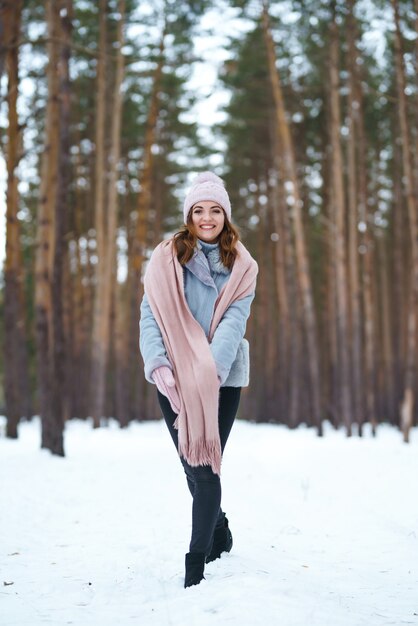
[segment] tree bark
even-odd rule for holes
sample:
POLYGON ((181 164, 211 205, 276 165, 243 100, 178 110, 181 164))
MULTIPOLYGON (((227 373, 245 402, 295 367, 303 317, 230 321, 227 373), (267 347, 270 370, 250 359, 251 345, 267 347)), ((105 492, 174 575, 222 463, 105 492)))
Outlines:
POLYGON ((256 208, 256 214, 259 218, 257 232, 257 258, 259 266, 259 275, 257 283, 257 300, 256 304, 257 310, 256 316, 257 324, 257 331, 256 356, 257 370, 263 374, 257 376, 254 387, 254 391, 256 399, 256 410, 253 417, 258 422, 262 422, 270 419, 271 417, 268 412, 267 391, 267 380, 266 363, 267 341, 272 339, 267 337, 268 319, 268 265, 269 260, 266 254, 265 227, 265 220, 264 213, 258 201, 256 208))
POLYGON ((316 425, 319 435, 322 435, 322 410, 320 396, 320 372, 316 320, 310 274, 309 261, 306 248, 305 237, 301 210, 303 205, 300 195, 292 140, 286 114, 279 75, 276 66, 275 52, 269 22, 268 4, 266 0, 263 3, 263 31, 267 53, 269 73, 275 107, 277 128, 283 152, 283 161, 284 175, 286 179, 285 187, 287 195, 287 201, 292 213, 295 238, 298 279, 303 305, 303 322, 307 340, 311 410, 312 416, 312 422, 316 425))
POLYGON ((106 95, 107 45, 107 22, 108 0, 100 0, 99 7, 99 55, 97 61, 96 123, 95 168, 95 220, 97 263, 96 267, 93 318, 92 339, 91 384, 91 407, 94 428, 100 427, 100 420, 103 415, 105 400, 105 370, 107 362, 109 337, 104 335, 108 326, 110 312, 108 306, 105 311, 102 307, 108 299, 108 287, 104 282, 106 274, 106 225, 105 221, 106 209, 105 205, 106 201, 105 190, 107 167, 105 155, 106 95))
MULTIPOLYGON (((9 30, 7 34, 9 45, 6 54, 6 63, 8 78, 8 91, 7 95, 9 115, 7 133, 7 187, 6 210, 6 254, 4 270, 4 355, 5 359, 4 384, 7 422, 6 435, 11 438, 17 438, 18 434, 17 428, 20 417, 27 413, 29 388, 26 342, 26 325, 24 309, 24 271, 22 257, 20 223, 18 218, 19 204, 18 181, 16 171, 21 155, 21 137, 17 109, 17 101, 19 84, 18 63, 18 48, 16 44, 19 39, 23 1, 19 0, 12 7, 10 19, 7 23, 9 30)), ((7 25, 3 21, 3 27, 7 25)))
POLYGON ((352 410, 350 390, 350 375, 348 328, 347 312, 348 308, 346 266, 347 262, 345 234, 345 208, 343 170, 343 163, 340 139, 341 118, 339 97, 339 65, 338 61, 339 49, 338 30, 334 5, 333 10, 333 16, 330 26, 330 120, 331 150, 331 162, 333 186, 333 196, 335 231, 334 252, 336 279, 336 315, 339 375, 338 374, 340 405, 343 419, 348 437, 352 435, 352 410))
POLYGON ((404 205, 402 189, 402 172, 400 146, 394 145, 394 187, 392 213, 393 234, 392 238, 393 244, 392 266, 393 285, 391 309, 393 323, 392 329, 395 379, 395 399, 398 421, 400 416, 398 408, 401 404, 404 391, 404 373, 406 349, 407 305, 407 289, 405 268, 409 263, 409 247, 404 243, 407 236, 407 217, 404 205))
POLYGON ((72 0, 61 0, 60 20, 61 24, 61 43, 58 64, 60 120, 59 121, 59 155, 57 181, 57 192, 55 206, 55 239, 51 289, 52 297, 53 337, 53 351, 51 357, 53 372, 51 378, 51 409, 54 421, 58 425, 57 432, 63 433, 68 403, 68 391, 66 383, 66 343, 64 319, 64 278, 67 262, 67 245, 66 241, 70 178, 70 119, 71 97, 69 71, 69 62, 71 51, 72 15, 72 0))
MULTIPOLYGON (((368 214, 367 157, 367 147, 365 135, 363 95, 359 64, 353 61, 351 77, 354 99, 356 105, 352 111, 354 124, 353 131, 356 141, 357 211, 356 219, 361 223, 361 233, 359 239, 360 262, 359 267, 361 277, 360 290, 363 308, 363 324, 362 333, 364 340, 364 362, 362 368, 364 381, 358 391, 360 395, 359 401, 360 405, 365 407, 357 417, 360 437, 362 433, 364 420, 368 419, 371 423, 372 433, 376 433, 377 418, 376 411, 376 369, 375 346, 375 325, 373 311, 373 278, 374 244, 372 230, 373 223, 368 214)), ((354 37, 350 45, 356 49, 354 37)), ((359 55, 357 50, 355 50, 356 60, 359 55)), ((354 9, 351 5, 351 14, 354 9)))
POLYGON ((364 410, 361 391, 363 387, 362 339, 361 296, 359 273, 359 248, 358 225, 359 220, 358 201, 357 162, 356 156, 358 103, 356 96, 356 83, 355 78, 358 55, 356 47, 356 32, 354 16, 354 0, 348 0, 347 28, 346 32, 348 50, 347 51, 348 87, 348 124, 349 132, 347 140, 347 179, 348 187, 347 191, 348 205, 348 232, 349 302, 351 329, 351 385, 353 418, 355 422, 360 423, 364 422, 364 410))
MULTIPOLYGON (((128 383, 126 354, 124 350, 126 334, 126 302, 123 286, 118 284, 117 275, 116 242, 117 215, 118 211, 117 179, 120 156, 122 109, 123 100, 121 91, 124 74, 124 58, 122 52, 124 41, 125 0, 119 0, 118 6, 119 18, 117 34, 118 50, 116 64, 115 93, 113 105, 112 126, 112 152, 110 165, 109 186, 109 209, 114 221, 108 226, 113 243, 113 259, 109 256, 110 267, 108 269, 109 274, 115 268, 113 274, 113 293, 117 295, 114 299, 115 317, 114 349, 115 357, 115 384, 116 414, 121 425, 127 425, 129 420, 128 412, 127 393, 128 383)), ((112 279, 109 275, 109 285, 112 279)))
POLYGON ((40 193, 38 211, 36 260, 35 265, 35 302, 39 403, 42 422, 42 437, 41 446, 58 455, 64 455, 63 438, 63 425, 60 417, 53 414, 51 393, 54 383, 53 359, 54 351, 54 326, 52 300, 53 263, 55 256, 55 210, 57 199, 58 165, 59 161, 60 135, 59 77, 57 66, 59 58, 60 20, 61 2, 48 1, 46 8, 49 40, 47 48, 49 61, 47 70, 48 96, 45 129, 45 142, 42 160, 40 193))
POLYGON ((73 236, 70 248, 70 262, 72 267, 71 278, 71 306, 73 325, 73 337, 69 346, 70 354, 69 377, 71 416, 86 418, 90 413, 90 378, 91 316, 90 296, 91 288, 91 282, 89 276, 89 256, 86 250, 82 249, 86 240, 84 236, 86 229, 86 205, 90 200, 80 188, 79 180, 83 178, 83 165, 80 158, 81 152, 80 137, 76 137, 75 143, 77 148, 73 157, 74 187, 74 209, 72 217, 73 236))
POLYGON ((106 181, 106 168, 103 172, 100 166, 106 167, 104 153, 104 126, 105 120, 104 101, 106 86, 105 70, 106 18, 107 0, 102 0, 100 7, 101 16, 100 47, 101 54, 98 64, 97 136, 96 201, 96 224, 98 257, 93 328, 92 394, 93 422, 95 427, 99 427, 101 418, 105 413, 106 389, 106 378, 109 360, 110 336, 111 296, 117 274, 112 272, 116 262, 116 237, 118 206, 117 179, 120 154, 120 138, 122 103, 122 84, 124 73, 124 58, 122 52, 123 47, 125 4, 124 0, 119 0, 118 8, 119 16, 117 37, 118 47, 116 58, 116 70, 112 111, 111 138, 111 145, 109 157, 109 173, 106 181), (106 222, 104 221, 105 189, 107 198, 106 222))
MULTIPOLYGON (((164 59, 166 32, 167 25, 165 23, 161 37, 157 65, 154 72, 152 92, 148 112, 142 161, 142 169, 140 177, 141 188, 139 192, 135 230, 128 261, 131 299, 130 308, 130 321, 131 351, 130 363, 134 389, 137 388, 137 381, 140 375, 139 360, 139 313, 143 290, 141 283, 142 267, 146 257, 148 218, 151 200, 153 163, 153 146, 155 142, 159 109, 159 95, 164 59)), ((133 398, 133 411, 136 418, 144 417, 145 398, 136 394, 133 398)))
POLYGON ((394 40, 396 76, 399 122, 401 138, 401 148, 403 172, 403 183, 409 222, 411 254, 411 264, 410 273, 407 330, 407 347, 405 368, 404 391, 401 409, 401 423, 404 441, 408 443, 410 430, 413 424, 413 417, 415 397, 416 339, 416 317, 418 302, 418 220, 417 216, 418 206, 414 195, 413 172, 408 124, 407 106, 405 92, 406 85, 398 4, 397 0, 391 0, 395 23, 395 36, 394 40))
MULTIPOLYGON (((278 346, 275 394, 279 408, 279 414, 282 422, 285 415, 289 421, 289 395, 290 379, 288 373, 289 361, 290 322, 289 299, 287 288, 286 275, 285 236, 281 214, 287 207, 283 207, 283 199, 279 189, 279 181, 276 174, 269 204, 271 208, 273 231, 277 236, 277 240, 273 242, 273 260, 274 276, 276 284, 277 312, 277 337, 276 342, 278 346)), ((278 160, 274 153, 272 159, 278 160)))
POLYGON ((379 360, 381 364, 381 372, 382 386, 379 394, 383 401, 383 419, 387 419, 394 424, 396 412, 395 407, 395 380, 393 364, 394 363, 393 346, 391 340, 391 330, 392 326, 391 321, 390 292, 388 276, 388 265, 386 242, 382 232, 377 239, 378 265, 380 272, 380 305, 377 310, 381 312, 381 339, 380 343, 382 356, 379 360))
POLYGON ((23 0, 2 0, 0 3, 0 79, 2 78, 7 64, 7 58, 11 45, 16 46, 18 39, 15 35, 16 23, 16 15, 19 14, 19 21, 20 19, 23 4, 23 0))

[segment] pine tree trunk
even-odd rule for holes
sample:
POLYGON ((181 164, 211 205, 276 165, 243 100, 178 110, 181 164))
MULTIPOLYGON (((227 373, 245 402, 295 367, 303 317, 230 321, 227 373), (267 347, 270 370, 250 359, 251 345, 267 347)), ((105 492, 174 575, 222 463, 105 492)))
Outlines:
MULTIPOLYGON (((99 55, 97 68, 96 133, 96 195, 95 216, 98 259, 96 271, 92 341, 92 356, 91 391, 93 423, 94 427, 99 427, 101 418, 105 416, 106 396, 106 378, 109 358, 110 338, 110 323, 112 280, 111 270, 115 259, 115 244, 117 217, 116 172, 119 145, 114 143, 115 125, 120 124, 120 110, 117 109, 120 96, 120 85, 115 85, 112 118, 112 153, 109 160, 110 164, 108 196, 106 192, 108 169, 105 148, 106 112, 105 108, 106 96, 106 81, 107 15, 108 5, 107 0, 101 0, 99 7, 100 28, 99 43, 99 55), (110 182, 111 177, 114 184, 110 182)), ((118 58, 121 52, 119 48, 118 58)), ((118 73, 115 80, 119 78, 118 73)))
POLYGON ((393 324, 392 329, 395 378, 395 402, 399 416, 398 408, 401 404, 404 387, 404 374, 406 347, 406 325, 407 315, 406 284, 404 268, 408 266, 408 248, 405 244, 405 238, 407 234, 407 217, 402 196, 402 172, 400 146, 395 144, 394 151, 394 193, 392 213, 393 218, 393 285, 391 309, 393 324))
POLYGON ((296 427, 303 418, 301 414, 301 391, 299 382, 300 376, 302 352, 301 347, 302 340, 301 333, 301 321, 300 310, 298 306, 297 269, 295 255, 295 247, 292 240, 292 231, 289 210, 285 198, 284 181, 281 181, 280 191, 282 196, 280 217, 282 230, 284 235, 283 244, 286 289, 288 296, 288 335, 286 339, 287 370, 287 405, 288 423, 292 428, 296 427))
POLYGON ((282 226, 281 213, 284 209, 282 199, 279 190, 279 182, 276 177, 274 188, 273 188, 270 202, 272 218, 272 229, 278 238, 273 244, 273 267, 276 286, 277 310, 275 326, 277 324, 277 337, 276 342, 278 347, 277 362, 277 370, 275 390, 275 395, 279 408, 280 421, 283 422, 285 416, 289 420, 288 404, 289 406, 289 394, 288 394, 290 382, 288 373, 289 361, 289 346, 290 330, 289 300, 286 282, 285 259, 285 239, 284 230, 282 226))
MULTIPOLYGON (((335 244, 333 214, 332 208, 334 195, 332 185, 328 184, 329 190, 327 193, 325 209, 323 219, 326 226, 326 247, 327 251, 325 264, 326 272, 325 308, 323 322, 323 333, 326 339, 327 365, 327 387, 326 391, 327 403, 327 412, 330 420, 336 429, 339 426, 341 413, 340 400, 338 393, 339 384, 338 383, 338 344, 336 320, 336 282, 335 259, 335 252, 334 248, 335 244)), ((328 179, 331 179, 330 171, 331 167, 327 160, 326 166, 327 170, 326 174, 328 179)))
POLYGON ((348 46, 347 57, 348 79, 348 124, 349 132, 347 140, 347 169, 348 187, 347 191, 348 205, 348 238, 349 296, 350 300, 349 304, 351 328, 351 391, 353 402, 353 419, 358 423, 364 422, 364 412, 361 389, 363 388, 362 359, 362 342, 361 295, 359 275, 358 230, 359 215, 358 208, 358 194, 356 152, 356 132, 358 109, 358 104, 355 91, 356 82, 355 77, 358 54, 355 43, 356 35, 354 16, 354 0, 348 0, 347 29, 347 42, 348 46))
POLYGON ((106 272, 106 224, 105 220, 106 210, 105 186, 107 169, 105 154, 106 95, 106 78, 107 18, 108 4, 107 0, 100 0, 99 7, 99 53, 97 61, 96 121, 95 170, 95 223, 97 254, 98 261, 96 269, 93 317, 92 340, 91 379, 91 408, 93 420, 93 426, 96 428, 100 426, 100 419, 103 415, 105 400, 105 367, 107 362, 108 346, 109 337, 104 335, 109 322, 105 317, 109 315, 109 309, 105 310, 102 307, 107 297, 107 286, 103 283, 106 272))
POLYGON ((70 179, 70 96, 69 62, 71 50, 72 17, 72 0, 61 0, 60 18, 61 22, 61 43, 58 64, 60 117, 59 126, 60 130, 59 139, 59 156, 57 182, 57 192, 55 206, 55 238, 52 281, 53 351, 51 357, 53 372, 51 378, 51 409, 54 420, 58 427, 57 431, 58 441, 54 444, 59 450, 60 442, 65 422, 65 416, 68 404, 68 398, 66 380, 66 342, 64 322, 64 275, 67 262, 67 248, 66 237, 68 226, 67 222, 70 179))
POLYGON ((118 166, 120 159, 120 145, 122 110, 122 85, 124 74, 124 58, 122 52, 124 41, 124 30, 125 0, 119 0, 118 6, 119 18, 117 35, 118 47, 116 66, 115 89, 112 118, 112 154, 110 162, 109 187, 109 212, 112 217, 112 221, 109 225, 109 232, 108 236, 112 238, 112 257, 108 256, 108 282, 114 292, 118 297, 114 298, 114 310, 115 340, 113 345, 115 357, 115 370, 116 374, 115 382, 116 414, 121 424, 126 426, 129 420, 127 411, 126 392, 128 378, 126 374, 126 355, 123 350, 126 324, 126 300, 122 297, 123 287, 117 283, 117 275, 116 271, 111 274, 113 268, 117 268, 116 249, 116 233, 118 208, 117 185, 118 166))
MULTIPOLYGON (((65 340, 64 374, 63 411, 64 424, 69 419, 74 416, 72 404, 72 391, 71 387, 73 372, 73 352, 71 348, 74 344, 74 310, 72 304, 72 285, 69 246, 70 233, 68 227, 69 217, 67 214, 66 218, 67 224, 67 228, 65 236, 65 263, 63 267, 63 274, 62 279, 63 285, 62 289, 63 307, 63 332, 65 340)), ((68 209, 67 213, 71 212, 68 209)))
POLYGON ((20 158, 20 134, 17 110, 17 100, 19 84, 18 67, 18 49, 17 44, 20 32, 22 1, 18 0, 11 10, 11 18, 8 22, 6 63, 8 78, 8 98, 9 121, 7 132, 7 184, 6 217, 6 256, 4 270, 4 361, 6 365, 4 372, 4 384, 7 422, 6 433, 9 438, 18 438, 17 425, 29 402, 25 396, 29 394, 29 387, 26 346, 26 326, 24 310, 24 293, 23 288, 24 274, 20 235, 18 182, 16 171, 20 158))
POLYGON ((71 415, 86 419, 90 412, 89 386, 90 336, 91 321, 88 303, 90 287, 86 285, 88 281, 88 265, 83 259, 81 247, 82 236, 85 231, 83 221, 86 211, 84 210, 82 194, 77 183, 79 178, 82 174, 80 159, 81 148, 74 154, 75 190, 75 201, 73 221, 74 233, 74 246, 72 250, 72 265, 74 269, 72 273, 72 285, 71 304, 73 324, 73 340, 69 347, 71 351, 71 364, 69 376, 71 415))
MULTIPOLYGON (((130 320, 131 352, 130 364, 132 368, 130 379, 134 381, 134 390, 136 386, 136 382, 140 377, 139 336, 139 313, 143 290, 141 282, 143 264, 146 257, 146 253, 148 222, 148 216, 151 203, 153 160, 152 148, 155 141, 159 107, 159 95, 164 59, 166 28, 166 24, 162 33, 159 50, 158 61, 153 78, 153 86, 147 120, 140 178, 141 188, 138 198, 137 217, 134 235, 129 257, 129 278, 131 298, 130 309, 130 320)), ((133 399, 133 408, 135 417, 139 419, 144 416, 145 398, 137 394, 133 399)))
POLYGON ((316 321, 308 257, 306 247, 301 209, 303 204, 300 195, 296 171, 296 166, 291 135, 284 104, 280 80, 276 65, 274 46, 269 24, 268 3, 263 1, 263 31, 267 53, 269 73, 272 87, 276 116, 276 121, 280 144, 283 150, 283 162, 286 185, 287 200, 292 210, 293 224, 295 236, 296 254, 298 273, 298 280, 303 306, 303 322, 307 340, 311 412, 313 422, 318 430, 318 434, 322 435, 322 412, 320 396, 320 373, 316 321))
POLYGON ((127 340, 127 317, 128 312, 127 285, 126 283, 122 285, 117 284, 116 288, 115 333, 115 339, 114 343, 115 349, 115 368, 116 404, 116 416, 122 428, 127 426, 130 420, 129 403, 129 378, 127 340))
MULTIPOLYGON (((139 348, 139 309, 136 310, 136 316, 134 316, 134 307, 136 302, 139 308, 143 295, 143 286, 142 282, 137 283, 133 269, 134 250, 136 246, 136 220, 131 218, 135 211, 135 203, 129 200, 128 215, 126 222, 128 237, 128 271, 126 280, 127 302, 128 311, 127 316, 127 355, 129 394, 129 420, 140 420, 145 419, 145 402, 148 385, 145 380, 141 367, 142 363, 139 348)), ((129 197, 134 197, 132 192, 129 197)))
POLYGON ((388 275, 389 272, 386 246, 386 242, 382 235, 377 239, 378 253, 378 265, 380 272, 380 304, 377 309, 381 312, 381 346, 382 358, 378 360, 381 362, 382 370, 382 385, 380 395, 384 401, 383 410, 383 419, 388 419, 394 424, 397 411, 396 412, 394 374, 393 362, 394 364, 393 348, 391 338, 391 330, 392 326, 391 321, 390 293, 388 275))
MULTIPOLYGON (((364 363, 363 369, 364 375, 364 382, 361 388, 361 393, 365 396, 359 400, 365 405, 364 417, 370 421, 373 435, 376 433, 377 418, 376 413, 376 369, 375 346, 375 327, 373 311, 373 277, 374 245, 372 233, 373 221, 369 219, 368 210, 367 172, 367 148, 365 136, 363 95, 358 65, 356 62, 353 66, 353 87, 357 104, 354 131, 356 138, 357 154, 358 206, 359 217, 362 227, 359 244, 361 255, 360 275, 362 279, 361 288, 363 311, 364 363)), ((362 414, 359 418, 359 435, 362 436, 363 424, 362 414)))
POLYGON ((401 422, 404 441, 408 443, 410 430, 413 424, 413 418, 415 397, 416 339, 417 326, 416 319, 418 300, 418 223, 417 214, 418 208, 416 199, 414 195, 413 174, 413 169, 411 160, 410 141, 408 130, 408 123, 407 106, 405 94, 405 74, 399 18, 398 4, 397 0, 391 0, 395 19, 395 37, 394 41, 398 104, 398 110, 401 139, 401 146, 403 173, 403 180, 409 223, 411 254, 411 263, 409 289, 407 332, 407 348, 405 370, 404 392, 401 409, 401 422))
POLYGON ((10 43, 14 40, 16 24, 16 15, 21 14, 22 6, 22 2, 19 0, 2 0, 0 3, 0 79, 2 78, 5 71, 10 43))
MULTIPOLYGON (((360 237, 362 254, 362 282, 364 327, 365 383, 364 387, 366 406, 366 417, 371 422, 373 436, 376 434, 377 419, 376 408, 376 371, 375 348, 375 324, 373 310, 373 276, 374 244, 371 231, 372 227, 367 210, 367 189, 365 171, 361 168, 366 167, 365 158, 361 154, 361 146, 364 146, 363 128, 360 132, 358 141, 359 147, 359 189, 362 224, 364 229, 360 237)), ((362 434, 362 423, 359 423, 360 435, 362 434)))
POLYGON ((35 267, 35 305, 38 375, 39 404, 42 423, 42 437, 41 446, 58 455, 63 455, 63 426, 60 415, 53 415, 51 392, 54 386, 53 356, 54 352, 54 326, 52 300, 53 263, 55 256, 55 210, 57 199, 58 165, 59 161, 60 135, 59 78, 58 72, 60 29, 60 15, 61 3, 49 0, 47 4, 48 44, 47 48, 49 61, 47 70, 48 96, 45 129, 45 143, 42 159, 40 192, 38 209, 37 232, 37 243, 35 267))
POLYGON ((339 43, 335 9, 330 28, 330 54, 329 58, 330 68, 330 124, 331 146, 331 166, 332 170, 334 234, 335 239, 333 248, 334 252, 336 279, 336 310, 338 369, 338 392, 342 414, 342 419, 346 428, 347 435, 351 437, 352 414, 349 371, 350 367, 347 310, 348 312, 347 292, 345 222, 345 207, 343 173, 343 164, 340 137, 341 118, 339 96, 339 71, 338 67, 339 43))
POLYGON ((268 286, 267 282, 268 278, 268 260, 266 255, 265 228, 265 221, 262 209, 259 203, 257 203, 256 209, 259 220, 257 231, 257 258, 259 266, 259 274, 257 284, 257 333, 256 370, 260 374, 256 377, 254 393, 257 399, 256 410, 254 417, 257 422, 267 421, 270 417, 268 413, 267 390, 266 352, 267 348, 267 341, 272 339, 267 336, 268 326, 268 286))

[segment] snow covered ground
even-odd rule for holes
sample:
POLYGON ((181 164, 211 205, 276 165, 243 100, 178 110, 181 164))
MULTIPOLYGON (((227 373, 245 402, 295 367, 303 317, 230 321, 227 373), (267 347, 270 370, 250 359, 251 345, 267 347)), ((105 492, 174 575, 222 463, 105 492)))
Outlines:
POLYGON ((4 418, 0 418, 0 626, 76 625, 207 626, 360 626, 418 624, 418 432, 415 428, 410 446, 402 443, 400 434, 388 426, 380 426, 377 437, 349 438, 327 427, 325 438, 319 439, 311 429, 301 428, 292 432, 280 426, 236 422, 228 443, 223 464, 223 504, 229 518, 234 538, 233 552, 206 566, 205 580, 198 586, 183 590, 183 564, 190 531, 190 497, 176 452, 162 422, 135 424, 121 432, 115 423, 95 431, 86 422, 72 421, 66 427, 66 458, 57 458, 39 449, 39 420, 21 424, 19 441, 4 439, 4 418))

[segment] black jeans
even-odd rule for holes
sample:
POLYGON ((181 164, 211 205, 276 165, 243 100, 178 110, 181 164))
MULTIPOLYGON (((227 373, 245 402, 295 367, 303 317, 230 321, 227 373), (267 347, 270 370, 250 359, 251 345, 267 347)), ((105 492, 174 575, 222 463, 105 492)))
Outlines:
MULTIPOLYGON (((184 459, 180 458, 185 472, 189 489, 193 498, 192 519, 192 533, 189 551, 209 554, 212 546, 214 530, 218 526, 222 526, 224 521, 224 514, 221 508, 221 486, 220 477, 212 471, 211 466, 203 466, 191 467, 184 459)), ((221 448, 223 452, 237 412, 240 398, 241 387, 220 387, 220 394, 218 420, 221 448)), ((165 420, 177 450, 178 448, 178 432, 173 425, 177 415, 173 411, 167 398, 157 390, 159 403, 165 420)))

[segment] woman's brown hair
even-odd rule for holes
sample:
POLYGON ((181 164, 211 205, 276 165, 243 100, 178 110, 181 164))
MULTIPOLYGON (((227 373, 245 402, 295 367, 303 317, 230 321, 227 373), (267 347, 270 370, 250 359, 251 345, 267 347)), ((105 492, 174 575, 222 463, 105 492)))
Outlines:
MULTIPOLYGON (((190 211, 188 216, 187 223, 173 236, 173 246, 178 259, 181 265, 185 265, 193 256, 198 238, 196 234, 192 220, 190 211)), ((240 237, 238 229, 231 223, 225 214, 225 221, 223 229, 218 238, 221 261, 231 271, 237 254, 236 245, 240 237)))

